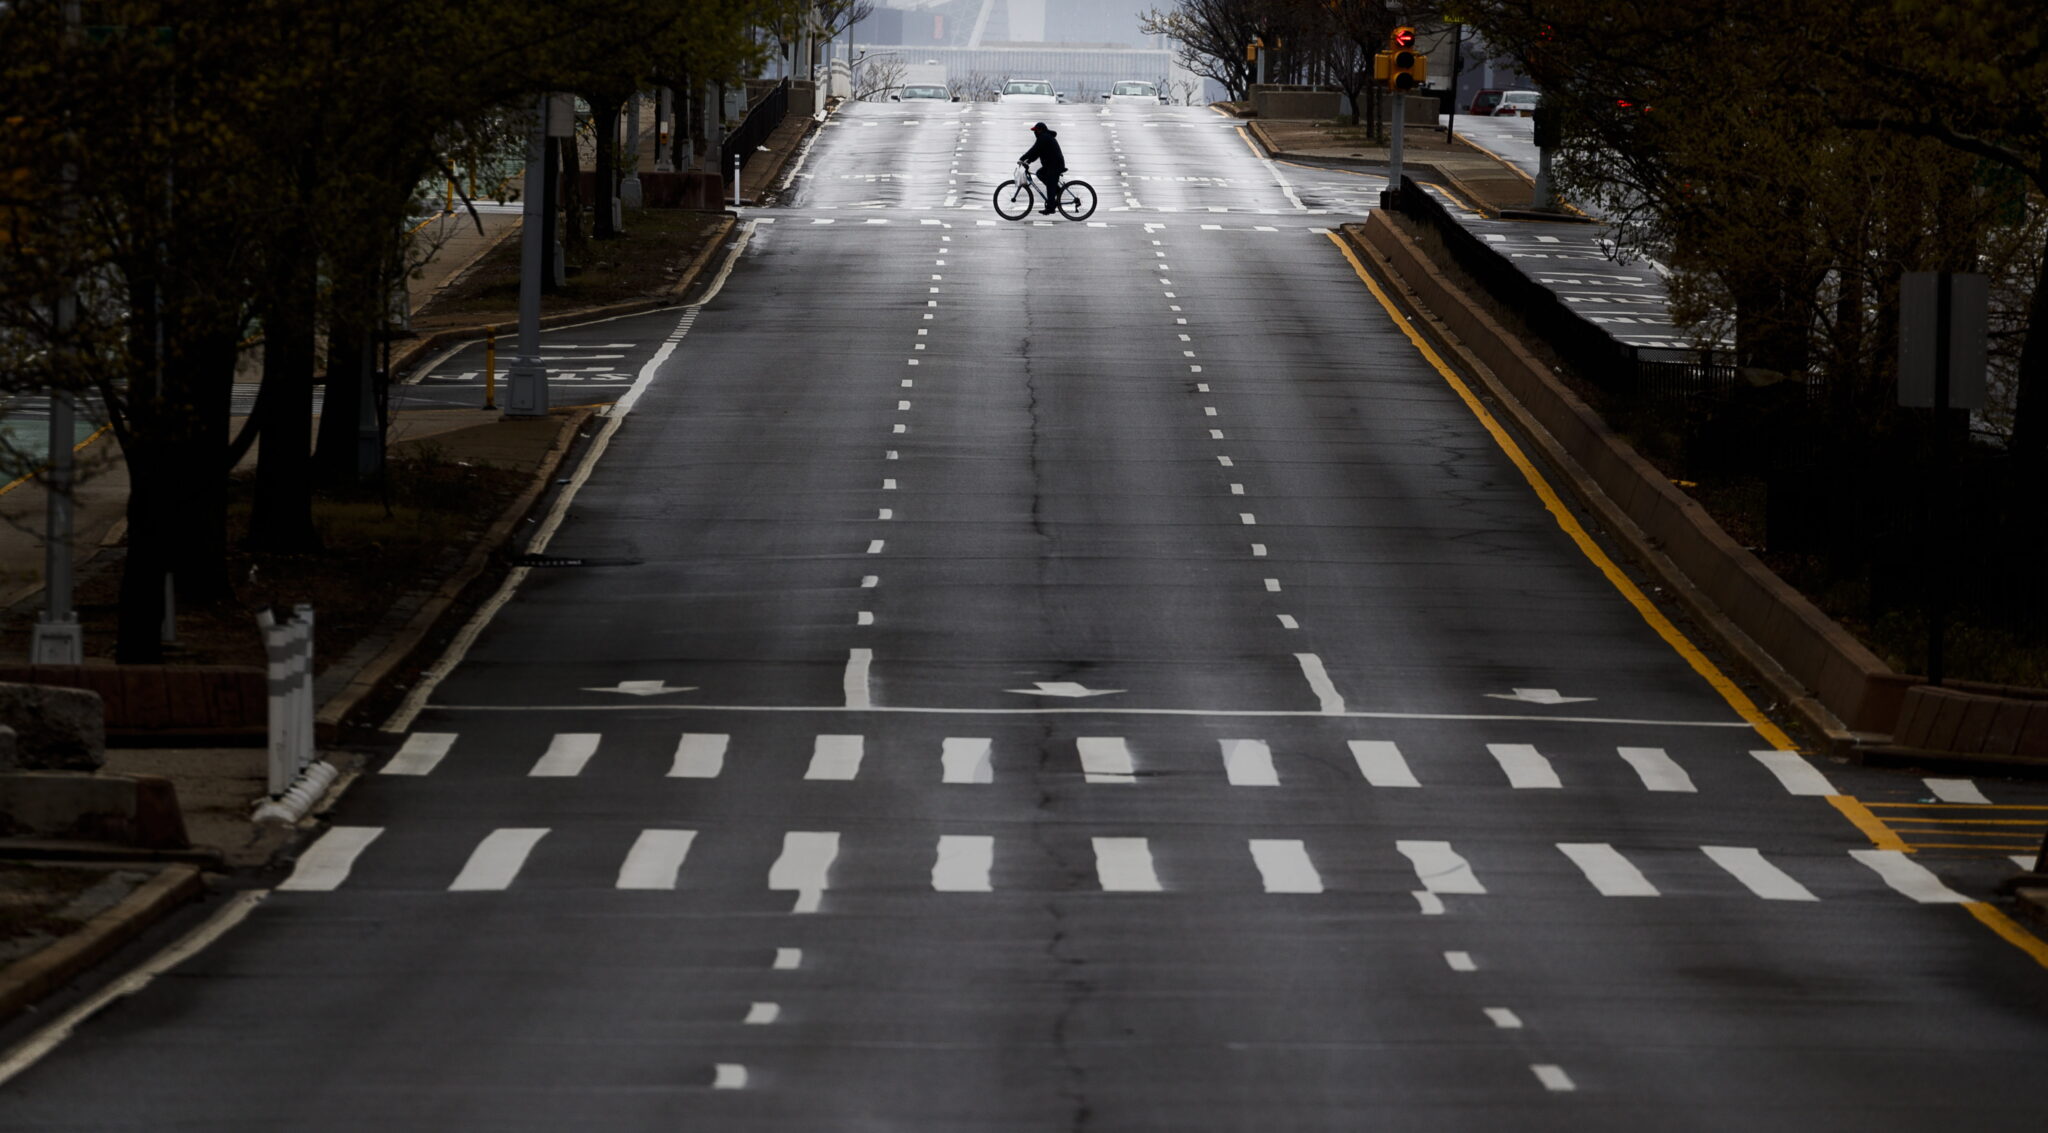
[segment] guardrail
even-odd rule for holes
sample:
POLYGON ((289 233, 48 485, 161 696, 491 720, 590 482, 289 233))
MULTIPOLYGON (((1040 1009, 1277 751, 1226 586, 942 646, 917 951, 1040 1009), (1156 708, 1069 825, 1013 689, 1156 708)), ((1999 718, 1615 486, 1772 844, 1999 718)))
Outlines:
POLYGON ((719 172, 735 171, 762 145, 787 116, 791 86, 786 78, 774 89, 755 102, 738 126, 729 133, 721 144, 719 172))

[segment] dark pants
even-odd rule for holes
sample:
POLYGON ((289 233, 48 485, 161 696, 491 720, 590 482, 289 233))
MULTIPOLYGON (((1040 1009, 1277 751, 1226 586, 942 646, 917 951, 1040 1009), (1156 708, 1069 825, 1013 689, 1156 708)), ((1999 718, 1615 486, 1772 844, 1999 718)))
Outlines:
POLYGON ((1045 203, 1044 208, 1049 211, 1055 207, 1058 198, 1059 184, 1065 170, 1049 170, 1041 166, 1035 174, 1044 187, 1045 203))

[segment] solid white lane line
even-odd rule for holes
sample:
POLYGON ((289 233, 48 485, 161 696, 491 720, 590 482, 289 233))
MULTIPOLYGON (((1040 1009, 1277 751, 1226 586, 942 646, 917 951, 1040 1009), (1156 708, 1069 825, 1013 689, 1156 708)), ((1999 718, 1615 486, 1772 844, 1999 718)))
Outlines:
POLYGON ((640 833, 619 870, 615 888, 634 890, 671 890, 676 887, 678 875, 697 832, 683 829, 646 829, 640 833))
POLYGON ((1561 789, 1561 784, 1549 760, 1538 752, 1532 745, 1518 744, 1487 744, 1488 749, 1507 776, 1511 787, 1518 789, 1561 789))
POLYGON ((869 673, 872 662, 872 649, 856 648, 850 650, 842 682, 846 709, 864 709, 873 706, 869 685, 869 673))
POLYGON ((1324 886, 1301 840, 1275 839, 1250 839, 1249 848, 1261 876, 1265 891, 1269 893, 1322 893, 1324 886))
POLYGON ((588 761, 596 753, 601 737, 598 733, 568 733, 554 735, 548 748, 528 773, 530 777, 572 777, 580 775, 588 761))
POLYGON ((992 783, 992 742, 990 738, 970 737, 946 737, 942 742, 942 783, 983 784, 992 783))
POLYGON ((1389 741, 1354 741, 1348 743, 1362 776, 1372 787, 1413 788, 1420 786, 1396 744, 1389 741))
POLYGON ((500 828, 493 831, 478 844, 457 876, 447 888, 451 891, 493 891, 507 889, 517 875, 533 848, 549 832, 549 828, 500 828))
POLYGON ((1850 851, 1851 856, 1875 872, 1892 889, 1919 903, 1968 903, 1970 899, 1948 888, 1936 875, 1901 851, 1867 849, 1850 851))
POLYGON ((735 1063, 716 1063, 714 1071, 713 1089, 741 1089, 747 1085, 747 1072, 744 1065, 735 1063))
POLYGON ((1758 897, 1769 900, 1816 901, 1817 897, 1800 883, 1766 860, 1758 849, 1747 847, 1701 846, 1702 852, 1739 881, 1758 897))
POLYGON ((814 738, 814 754, 804 777, 807 780, 852 780, 857 776, 864 752, 864 739, 862 735, 820 734, 814 738))
POLYGON ((1608 843, 1558 843, 1557 848, 1576 864, 1599 893, 1611 897, 1658 897, 1659 892, 1638 869, 1608 843))
POLYGON ((1418 840, 1400 840, 1396 842, 1396 849, 1410 860, 1418 878, 1429 892, 1440 894, 1484 894, 1486 890, 1473 873, 1467 861, 1446 841, 1418 840))
POLYGON ((786 831, 782 852, 769 871, 768 886, 771 890, 791 890, 797 893, 794 913, 813 913, 817 911, 822 893, 828 886, 829 869, 838 854, 839 832, 786 831))
POLYGON ((1123 737, 1084 737, 1075 739, 1085 781, 1091 783, 1135 783, 1132 755, 1123 737))
POLYGON ((1524 1025, 1515 1012, 1507 1008, 1497 1007, 1483 1008, 1484 1015, 1499 1029, 1521 1029, 1524 1025))
POLYGON ((1827 778, 1799 753, 1791 751, 1751 751, 1752 756, 1768 768, 1790 794, 1804 796, 1827 796, 1839 793, 1827 778))
POLYGON ((679 741, 668 777, 689 778, 715 778, 721 773, 729 740, 728 734, 709 734, 685 733, 679 741))
POLYGON ((801 968, 802 956, 802 950, 798 948, 778 947, 771 965, 771 970, 795 970, 801 968))
POLYGON ((772 1002, 756 1001, 751 1003, 748 1012, 742 1022, 746 1025, 766 1025, 774 1023, 779 1017, 780 1011, 779 1004, 772 1002))
POLYGON ((1550 1092, 1573 1092, 1576 1088, 1575 1084, 1562 1068, 1554 1064, 1532 1064, 1530 1068, 1541 1084, 1550 1092))
POLYGON ((1335 688, 1320 657, 1316 653, 1296 652, 1295 657, 1312 691, 1316 696, 1321 711, 1327 714, 1343 714, 1346 710, 1345 701, 1335 688))
POLYGON ((1279 780, 1273 765, 1270 748, 1265 741, 1252 739, 1220 739, 1219 743, 1225 768, 1227 780, 1232 786, 1279 786, 1279 780))
POLYGON ((415 733, 407 737, 398 753, 380 770, 380 774, 393 775, 427 775, 447 755, 457 737, 455 733, 415 733))
POLYGON ((1922 781, 1936 797, 1946 803, 1980 805, 1988 805, 1990 801, 1972 780, 1956 778, 1927 778, 1922 781))
POLYGON ((1662 748, 1618 747, 1619 754, 1636 772, 1649 791, 1696 793, 1696 787, 1685 770, 1673 761, 1662 748))
POLYGON ((1147 838, 1140 837, 1095 837, 1091 839, 1094 849, 1099 882, 1104 891, 1157 892, 1163 890, 1155 873, 1147 838))
POLYGON ((276 888, 280 891, 330 891, 340 885, 348 876, 356 859, 364 849, 382 834, 384 827, 362 826, 336 826, 331 828, 300 855, 290 876, 276 888))
POLYGON ((985 835, 945 835, 940 838, 931 872, 931 884, 934 891, 955 892, 991 892, 990 874, 993 856, 993 837, 985 835))
POLYGON ((1445 951, 1443 955, 1448 967, 1453 971, 1470 972, 1477 970, 1477 965, 1469 953, 1464 951, 1445 951))

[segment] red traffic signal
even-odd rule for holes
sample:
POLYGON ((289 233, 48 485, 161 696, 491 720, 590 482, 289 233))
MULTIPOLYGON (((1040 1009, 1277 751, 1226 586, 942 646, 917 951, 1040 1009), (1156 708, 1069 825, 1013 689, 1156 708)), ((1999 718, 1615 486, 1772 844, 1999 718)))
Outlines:
POLYGON ((1402 26, 1394 29, 1390 36, 1390 50, 1403 50, 1410 49, 1414 46, 1416 39, 1416 29, 1411 26, 1402 26))

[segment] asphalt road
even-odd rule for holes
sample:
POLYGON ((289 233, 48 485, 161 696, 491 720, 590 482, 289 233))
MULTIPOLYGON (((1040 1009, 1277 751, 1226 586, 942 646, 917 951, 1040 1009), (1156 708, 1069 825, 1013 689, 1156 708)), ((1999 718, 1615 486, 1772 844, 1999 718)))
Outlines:
POLYGON ((1072 107, 1034 115, 950 104, 854 107, 823 132, 786 206, 757 213, 740 264, 706 307, 605 340, 672 343, 547 550, 571 565, 534 570, 250 918, 0 1087, 5 1129, 222 1127, 804 1130, 1742 1130, 2039 1128, 2048 972, 1973 916, 2025 837, 1978 818, 2038 820, 2039 789, 1868 772, 1774 749, 1618 586, 1372 294, 1322 229, 1344 220, 1206 112, 1072 107), (1091 222, 1002 223, 985 203, 1041 117, 1056 124, 1074 169, 1105 198, 1091 222), (1847 816, 1911 850, 1881 851, 1847 816))

